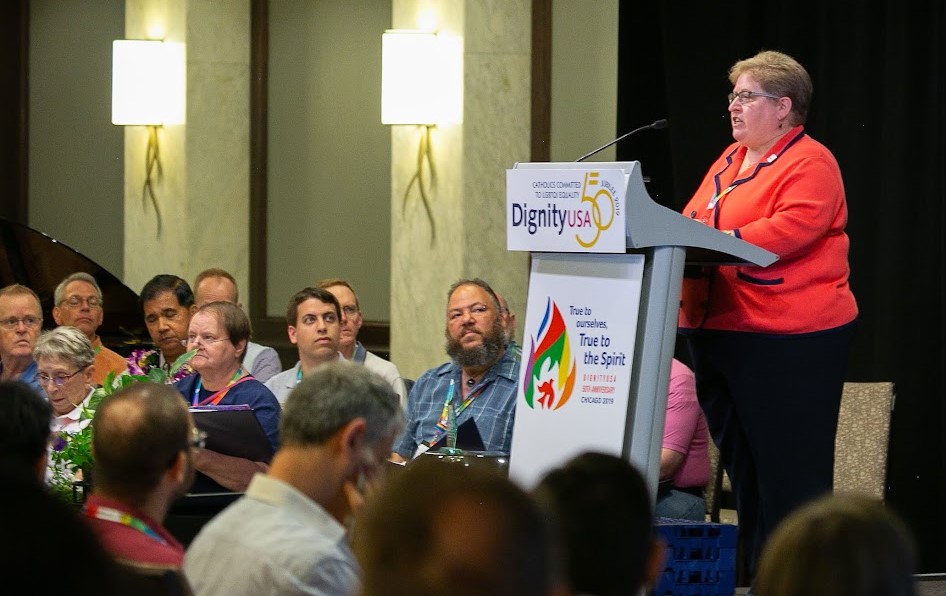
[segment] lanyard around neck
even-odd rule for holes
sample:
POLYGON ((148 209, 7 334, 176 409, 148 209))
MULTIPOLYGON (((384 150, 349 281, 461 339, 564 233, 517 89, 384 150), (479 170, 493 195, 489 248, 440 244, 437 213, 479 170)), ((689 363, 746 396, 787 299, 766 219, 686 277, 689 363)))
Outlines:
POLYGON ((83 513, 88 517, 116 523, 133 528, 143 533, 154 540, 164 545, 169 543, 147 524, 138 518, 130 514, 110 507, 93 504, 86 504, 83 508, 83 513))
POLYGON ((439 429, 446 430, 448 420, 449 408, 453 407, 455 415, 458 417, 474 400, 479 395, 485 390, 485 385, 482 384, 473 391, 471 391, 465 399, 454 407, 454 400, 456 399, 455 390, 455 382, 452 378, 450 384, 444 403, 441 416, 437 425, 439 429))
POLYGON ((711 210, 715 208, 720 199, 724 197, 736 187, 736 184, 732 184, 712 197, 711 198, 707 205, 707 209, 711 210))
POLYGON ((200 392, 202 388, 202 379, 198 378, 193 394, 192 401, 192 406, 217 405, 225 397, 227 393, 233 386, 250 378, 244 371, 242 367, 240 367, 224 388, 216 392, 204 400, 200 401, 200 392))

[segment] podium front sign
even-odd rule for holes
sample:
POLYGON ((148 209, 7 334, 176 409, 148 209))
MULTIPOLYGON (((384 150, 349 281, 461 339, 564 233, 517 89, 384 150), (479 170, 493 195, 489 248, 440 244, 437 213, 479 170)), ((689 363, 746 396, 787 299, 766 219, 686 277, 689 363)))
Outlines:
POLYGON ((610 255, 576 255, 538 254, 533 256, 513 437, 510 458, 510 476, 525 486, 532 487, 545 472, 583 451, 592 450, 621 455, 625 432, 638 314, 641 296, 644 260, 640 254, 610 255))
POLYGON ((626 253, 625 223, 627 176, 622 170, 587 167, 583 169, 507 169, 507 250, 518 251, 617 253, 626 253))

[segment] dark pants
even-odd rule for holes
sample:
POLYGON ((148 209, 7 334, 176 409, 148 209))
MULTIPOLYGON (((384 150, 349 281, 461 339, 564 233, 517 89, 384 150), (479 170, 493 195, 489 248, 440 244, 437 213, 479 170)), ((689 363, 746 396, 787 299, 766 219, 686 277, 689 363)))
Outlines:
POLYGON ((835 433, 848 356, 856 324, 852 323, 839 328, 810 334, 780 336, 737 332, 701 331, 688 336, 699 401, 706 415, 710 432, 719 449, 721 461, 730 477, 736 500, 745 579, 751 581, 765 540, 779 522, 797 506, 832 489, 835 433))

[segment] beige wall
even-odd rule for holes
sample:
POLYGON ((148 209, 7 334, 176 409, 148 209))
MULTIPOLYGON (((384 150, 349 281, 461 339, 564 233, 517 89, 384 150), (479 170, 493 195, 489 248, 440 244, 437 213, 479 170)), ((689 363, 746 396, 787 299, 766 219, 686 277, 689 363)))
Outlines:
POLYGON ((31 0, 29 42, 29 225, 77 250, 120 278, 124 261, 122 128, 111 125, 111 41, 122 37, 124 30, 124 1, 66 2, 59 0, 31 0))
POLYGON ((335 0, 270 0, 270 23, 268 215, 269 223, 267 313, 282 318, 289 296, 327 276, 347 279, 357 291, 366 320, 389 320, 390 303, 390 180, 391 142, 389 129, 380 122, 381 33, 391 25, 391 4, 389 0, 342 2, 335 0))

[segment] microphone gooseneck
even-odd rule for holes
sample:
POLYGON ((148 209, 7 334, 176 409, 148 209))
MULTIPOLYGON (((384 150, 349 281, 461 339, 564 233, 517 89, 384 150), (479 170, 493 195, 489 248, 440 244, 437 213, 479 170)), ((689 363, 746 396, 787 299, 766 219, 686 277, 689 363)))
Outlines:
POLYGON ((577 159, 576 162, 581 162, 595 154, 609 147, 634 134, 649 129, 658 130, 669 127, 669 121, 666 119, 659 119, 650 124, 636 128, 626 133, 577 159))

